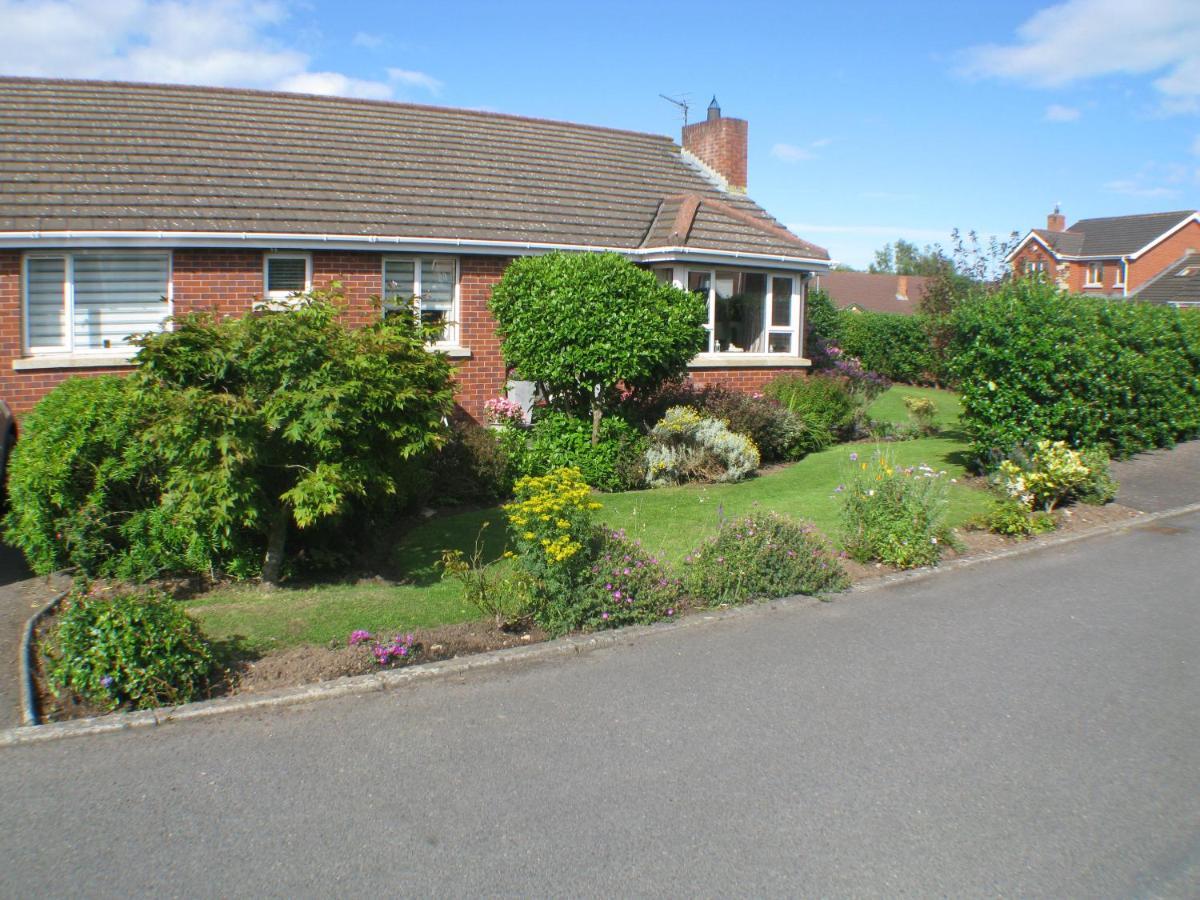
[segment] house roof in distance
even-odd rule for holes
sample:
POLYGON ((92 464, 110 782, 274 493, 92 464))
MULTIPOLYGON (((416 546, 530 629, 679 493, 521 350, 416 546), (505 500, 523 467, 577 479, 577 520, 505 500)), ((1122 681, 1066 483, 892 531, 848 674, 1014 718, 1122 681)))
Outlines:
POLYGON ((1132 299, 1159 304, 1178 303, 1192 305, 1200 305, 1200 252, 1189 252, 1178 261, 1141 287, 1132 295, 1132 299))
POLYGON ((1196 215, 1196 209, 1178 211, 1122 216, 1082 219, 1071 225, 1066 231, 1058 232, 1047 229, 1034 229, 1033 233, 1058 254, 1067 256, 1112 257, 1134 254, 1190 217, 1196 215))
POLYGON ((724 192, 683 156, 677 143, 664 136, 492 113, 398 103, 220 88, 12 78, 0 78, 0 233, 115 232, 322 236, 541 246, 556 245, 637 252, 667 245, 722 254, 746 254, 823 261, 827 251, 796 237, 748 197, 724 192), (683 232, 660 227, 664 216, 677 225, 680 197, 696 204, 683 232), (661 237, 671 245, 646 240, 661 237))
POLYGON ((928 277, 841 271, 831 271, 820 276, 820 286, 830 297, 838 308, 854 307, 879 312, 906 314, 910 315, 916 312, 928 284, 932 279, 928 277))

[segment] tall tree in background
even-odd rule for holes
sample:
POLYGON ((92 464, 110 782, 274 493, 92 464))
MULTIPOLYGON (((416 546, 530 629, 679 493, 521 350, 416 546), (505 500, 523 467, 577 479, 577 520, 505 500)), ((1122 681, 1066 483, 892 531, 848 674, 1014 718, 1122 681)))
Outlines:
POLYGON ((875 259, 867 271, 877 274, 889 274, 919 276, 934 276, 954 269, 954 264, 939 244, 928 245, 923 249, 903 239, 898 239, 893 243, 889 243, 875 253, 875 259))

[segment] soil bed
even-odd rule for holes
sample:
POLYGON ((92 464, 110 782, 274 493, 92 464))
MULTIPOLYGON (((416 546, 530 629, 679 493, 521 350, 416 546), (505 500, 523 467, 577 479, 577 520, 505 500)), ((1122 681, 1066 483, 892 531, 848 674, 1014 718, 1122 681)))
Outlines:
MULTIPOLYGON (((226 676, 212 686, 211 696, 257 693, 379 671, 369 646, 315 646, 309 645, 269 653, 253 658, 239 657, 232 650, 226 662, 226 676)), ((548 639, 547 633, 535 627, 511 631, 498 629, 494 624, 483 620, 414 630, 415 646, 409 664, 418 664, 534 643, 548 639)), ((1104 525, 1126 521, 1140 515, 1139 511, 1115 504, 1100 507, 1077 505, 1055 512, 1058 528, 1048 536, 1082 531, 1104 525)), ((57 698, 48 687, 39 656, 35 677, 43 722, 103 715, 105 711, 74 698, 57 698)), ((959 530, 957 536, 962 548, 946 552, 945 560, 981 555, 1025 543, 1039 544, 1040 538, 1011 538, 975 530, 959 530)), ((880 578, 897 570, 881 564, 865 564, 843 559, 843 565, 854 583, 880 578)), ((38 641, 54 626, 51 616, 38 628, 38 641)))

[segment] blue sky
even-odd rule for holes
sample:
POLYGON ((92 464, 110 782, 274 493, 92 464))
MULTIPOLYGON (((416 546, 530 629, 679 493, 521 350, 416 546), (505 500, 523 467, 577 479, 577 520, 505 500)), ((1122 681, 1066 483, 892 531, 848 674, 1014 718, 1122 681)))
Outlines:
POLYGON ((246 86, 373 97, 506 112, 678 135, 680 116, 659 94, 688 95, 699 116, 715 92, 726 114, 750 120, 750 194, 803 237, 828 247, 836 259, 865 266, 874 249, 895 238, 944 243, 952 226, 999 234, 1043 224, 1052 204, 1060 202, 1068 219, 1200 207, 1200 0, 1072 0, 1068 2, 660 3, 371 3, 277 0, 0 0, 0 73, 246 86))

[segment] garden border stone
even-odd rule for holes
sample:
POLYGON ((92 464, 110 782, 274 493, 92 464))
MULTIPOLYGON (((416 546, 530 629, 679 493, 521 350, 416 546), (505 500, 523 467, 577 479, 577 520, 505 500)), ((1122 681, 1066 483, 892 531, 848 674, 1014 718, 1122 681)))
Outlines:
MULTIPOLYGON (((115 713, 93 718, 40 725, 28 725, 0 731, 0 747, 149 727, 225 714, 299 705, 327 698, 361 695, 398 688, 420 682, 462 675, 499 666, 550 660, 631 642, 645 637, 776 610, 813 606, 823 601, 819 598, 799 595, 744 606, 712 610, 670 621, 591 634, 565 637, 529 646, 511 648, 359 676, 348 677, 255 695, 227 697, 146 711, 115 713)), ((1053 549, 1093 537, 1121 532, 1157 521, 1200 511, 1200 502, 1068 534, 1043 536, 1012 547, 956 559, 937 566, 893 573, 853 585, 847 593, 863 593, 901 583, 910 583, 987 562, 1053 549)), ((31 633, 37 619, 62 599, 60 595, 29 621, 27 635, 31 633)))

